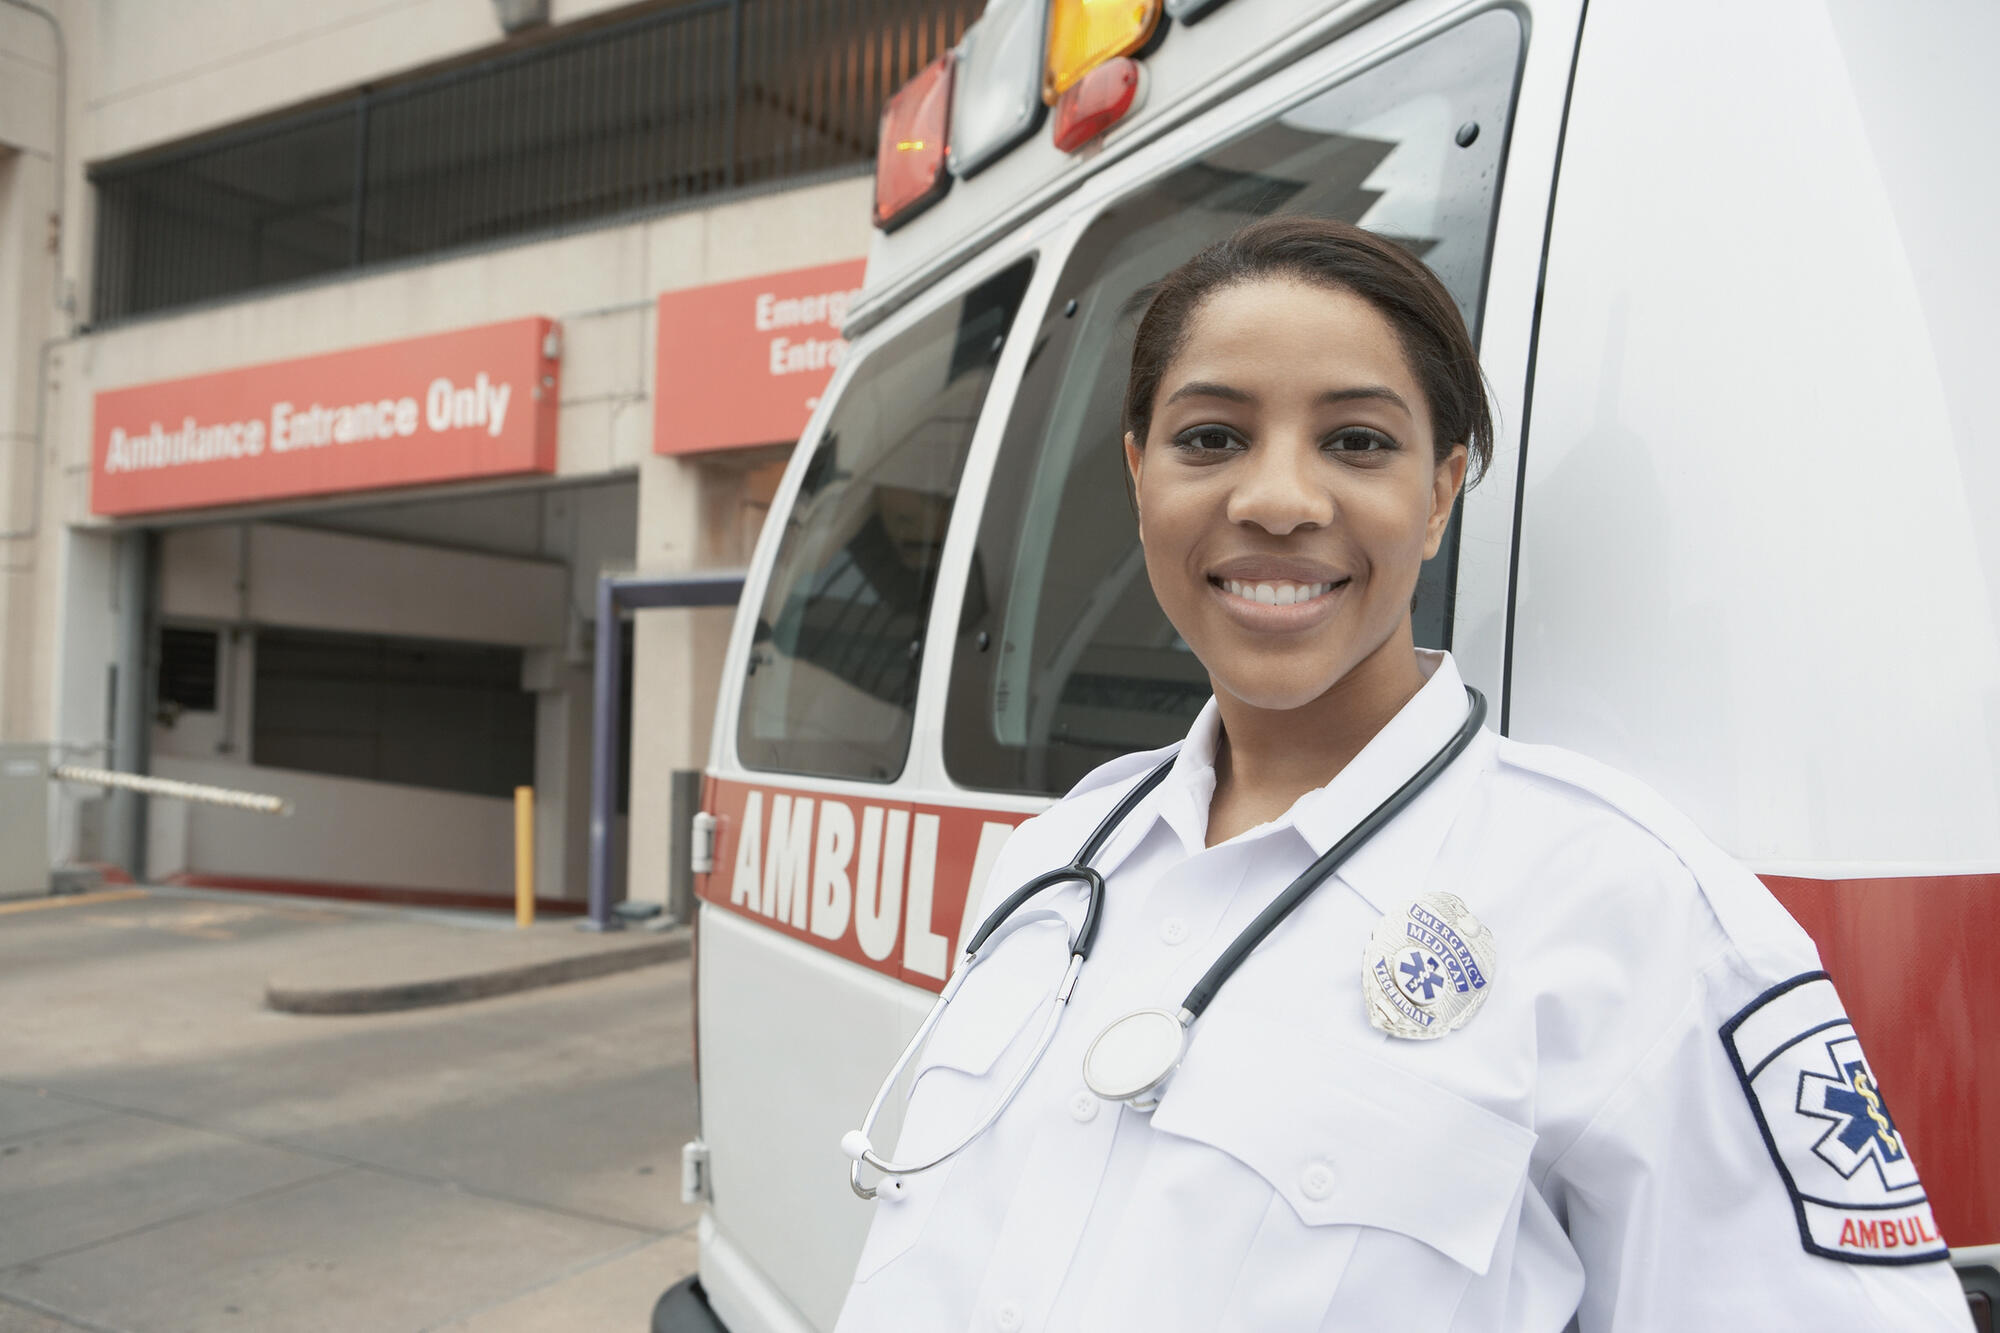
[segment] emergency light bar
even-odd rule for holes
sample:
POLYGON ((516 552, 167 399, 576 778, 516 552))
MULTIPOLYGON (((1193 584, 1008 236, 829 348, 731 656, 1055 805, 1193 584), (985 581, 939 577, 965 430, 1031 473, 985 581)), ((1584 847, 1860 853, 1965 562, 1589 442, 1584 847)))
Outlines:
POLYGON ((891 232, 947 193, 953 177, 971 177, 1030 136, 1041 121, 1045 105, 1055 107, 1054 145, 1063 152, 1077 151, 1131 112, 1144 99, 1144 70, 1133 57, 1153 40, 1166 13, 1192 23, 1225 0, 990 0, 984 13, 964 34, 957 49, 935 60, 889 99, 882 114, 877 154, 874 220, 878 228, 891 232))

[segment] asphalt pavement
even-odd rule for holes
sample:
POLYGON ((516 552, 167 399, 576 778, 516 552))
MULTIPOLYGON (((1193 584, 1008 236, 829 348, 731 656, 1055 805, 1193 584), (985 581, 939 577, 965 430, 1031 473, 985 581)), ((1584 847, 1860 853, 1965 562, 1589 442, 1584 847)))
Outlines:
POLYGON ((686 942, 671 933, 588 937, 567 922, 518 935, 504 919, 133 889, 51 905, 0 904, 0 1333, 351 1330, 643 1330, 655 1297, 694 1266, 693 1209, 678 1202, 678 1148, 695 1130, 686 942), (278 1012, 273 992, 406 994, 414 982, 426 1007, 343 1014, 278 1012), (439 995, 438 986, 525 970, 540 981, 508 995, 439 995))

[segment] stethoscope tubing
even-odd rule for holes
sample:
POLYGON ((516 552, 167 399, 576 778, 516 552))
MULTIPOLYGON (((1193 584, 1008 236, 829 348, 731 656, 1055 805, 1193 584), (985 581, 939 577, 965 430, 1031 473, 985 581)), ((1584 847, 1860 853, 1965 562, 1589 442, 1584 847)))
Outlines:
MULTIPOLYGON (((967 942, 964 957, 876 1093, 860 1128, 843 1137, 842 1146, 851 1159, 850 1188, 864 1200, 875 1198, 880 1188, 861 1185, 860 1169, 865 1163, 893 1181, 943 1164, 986 1133, 1017 1097, 1049 1048, 1095 938, 1105 885, 1102 875, 1088 863, 1145 798, 1166 778, 1176 759, 1171 755, 1128 792, 1099 824, 1069 864, 1041 874, 1008 895, 967 942), (979 1123, 953 1146, 922 1163, 895 1163, 874 1152, 869 1136, 891 1092, 915 1058, 963 982, 987 956, 984 945, 1034 921, 1054 921, 1068 928, 1067 918, 1052 908, 1020 913, 1021 906, 1048 889, 1063 883, 1081 883, 1087 893, 1083 918, 1070 942, 1070 959, 1033 1050, 979 1123)), ((1189 992, 1177 1016, 1184 1034, 1253 950, 1349 857, 1418 796, 1467 749, 1482 727, 1488 709, 1483 694, 1467 685, 1468 713, 1455 735, 1418 770, 1289 884, 1230 945, 1189 992)))

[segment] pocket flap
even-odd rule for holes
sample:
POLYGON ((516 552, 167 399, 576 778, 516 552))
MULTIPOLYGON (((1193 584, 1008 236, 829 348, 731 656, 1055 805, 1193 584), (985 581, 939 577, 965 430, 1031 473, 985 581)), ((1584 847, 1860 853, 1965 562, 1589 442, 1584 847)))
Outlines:
POLYGON ((1322 1054, 1306 1060, 1276 1044, 1249 1040, 1201 1041, 1198 1033, 1153 1117, 1158 1130, 1205 1143, 1231 1155, 1261 1175, 1308 1225, 1345 1224, 1391 1230, 1420 1241, 1477 1274, 1485 1274, 1524 1180, 1537 1134, 1520 1124, 1365 1052, 1354 1052, 1344 1063, 1322 1054))

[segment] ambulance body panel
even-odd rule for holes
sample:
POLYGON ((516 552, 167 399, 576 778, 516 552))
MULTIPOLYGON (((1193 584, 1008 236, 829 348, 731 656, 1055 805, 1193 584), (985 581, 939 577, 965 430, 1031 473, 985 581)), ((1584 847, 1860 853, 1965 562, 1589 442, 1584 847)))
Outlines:
POLYGON ((1999 204, 1978 137, 1998 106, 1971 63, 2000 40, 1994 12, 1970 2, 1882 14, 1838 0, 1652 7, 1613 0, 1315 5, 1233 0, 1139 55, 1148 82, 1139 111, 1075 155, 1056 152, 1046 127, 876 243, 851 348, 790 465, 758 547, 729 651, 702 808, 716 819, 712 869, 698 878, 698 1048, 706 1195, 700 1281, 734 1333, 831 1327, 868 1226, 838 1147, 950 969, 1005 834, 1102 757, 1176 739, 1207 687, 1150 603, 1119 484, 1115 411, 1137 285, 1267 205, 1336 212, 1416 243, 1472 319, 1497 410, 1498 451, 1418 594, 1419 641, 1449 647, 1511 736, 1571 746, 1643 777, 1770 883, 1817 939, 1917 1151, 1941 1227, 1963 1261, 2000 1241, 2000 1158, 1981 1127, 2000 1113, 2000 1078, 1979 1047, 2000 1017, 2000 974, 1979 955, 2000 891, 2000 460, 1973 433, 1976 377, 2000 349, 1982 300, 2000 289, 2000 259, 1971 230, 1999 204))

